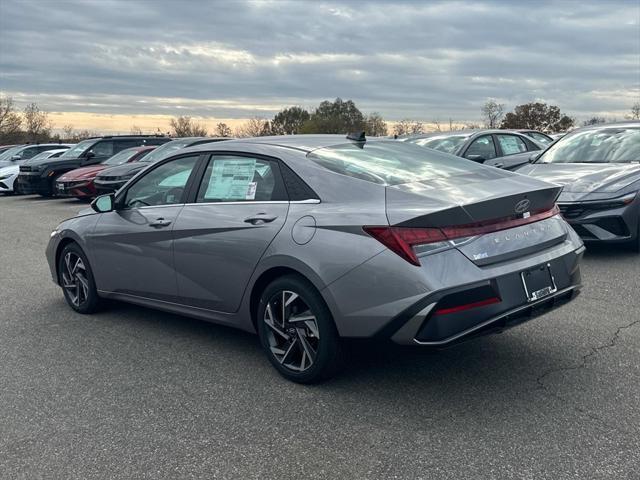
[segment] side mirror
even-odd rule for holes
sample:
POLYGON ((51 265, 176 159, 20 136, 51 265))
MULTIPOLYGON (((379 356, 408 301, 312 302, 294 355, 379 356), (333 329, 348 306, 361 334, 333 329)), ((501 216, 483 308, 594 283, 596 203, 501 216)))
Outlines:
POLYGON ((91 208, 98 213, 104 213, 109 212, 114 210, 115 199, 115 195, 111 192, 110 194, 102 195, 94 199, 91 203, 91 208))
POLYGON ((535 152, 531 154, 529 158, 529 163, 533 163, 539 158, 541 153, 539 152, 535 152))
POLYGON ((13 155, 10 159, 10 161, 17 161, 22 159, 23 158, 19 155, 13 155))
POLYGON ((481 163, 485 162, 487 160, 481 155, 468 155, 464 157, 466 158, 473 161, 481 163))
POLYGON ((88 160, 96 156, 96 155, 93 151, 89 151, 85 154, 85 158, 88 160))

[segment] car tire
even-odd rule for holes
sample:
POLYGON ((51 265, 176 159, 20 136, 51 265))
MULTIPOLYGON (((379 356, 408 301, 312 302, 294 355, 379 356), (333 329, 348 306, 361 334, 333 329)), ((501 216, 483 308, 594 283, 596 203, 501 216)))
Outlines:
POLYGON ((99 309, 101 301, 96 288, 93 274, 89 263, 85 255, 80 246, 75 243, 70 243, 63 248, 58 261, 57 270, 59 280, 65 299, 70 307, 78 313, 87 314, 93 313, 99 309))
POLYGON ((261 344, 271 363, 282 376, 294 382, 306 384, 317 383, 330 378, 338 372, 343 364, 344 350, 330 311, 318 291, 305 279, 296 275, 288 275, 276 279, 266 287, 261 296, 257 312, 257 325, 261 344))
POLYGON ((635 252, 640 253, 640 219, 639 219, 636 237, 635 241, 632 245, 632 250, 635 252))

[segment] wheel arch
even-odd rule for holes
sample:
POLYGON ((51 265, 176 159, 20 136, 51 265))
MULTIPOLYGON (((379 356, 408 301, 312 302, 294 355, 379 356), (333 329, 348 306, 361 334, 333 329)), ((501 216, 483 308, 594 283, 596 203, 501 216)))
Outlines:
POLYGON ((329 305, 324 296, 322 290, 324 285, 320 285, 317 279, 314 280, 311 275, 307 275, 300 270, 303 270, 289 266, 283 266, 279 265, 270 267, 259 274, 252 286, 249 298, 249 308, 250 316, 253 326, 257 331, 257 313, 261 294, 270 283, 278 278, 288 275, 295 275, 306 281, 316 289, 327 305, 329 305))

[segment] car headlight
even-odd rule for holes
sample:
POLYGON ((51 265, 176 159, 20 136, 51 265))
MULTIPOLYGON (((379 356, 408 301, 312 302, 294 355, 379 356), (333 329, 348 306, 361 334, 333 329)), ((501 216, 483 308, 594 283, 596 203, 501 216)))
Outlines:
POLYGON ((581 204, 588 208, 595 209, 612 209, 626 206, 633 202, 639 192, 632 192, 622 196, 604 200, 600 200, 588 201, 581 202, 581 204))

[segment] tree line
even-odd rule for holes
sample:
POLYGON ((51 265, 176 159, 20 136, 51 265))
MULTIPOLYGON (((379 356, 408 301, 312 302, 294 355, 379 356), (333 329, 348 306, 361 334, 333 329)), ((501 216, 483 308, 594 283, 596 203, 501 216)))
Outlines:
MULTIPOLYGON (((353 101, 337 98, 333 101, 325 100, 314 109, 308 110, 299 106, 293 106, 282 109, 271 119, 253 117, 234 129, 222 122, 218 123, 212 131, 191 116, 178 116, 170 120, 170 135, 181 137, 214 135, 224 137, 251 137, 273 135, 312 134, 344 134, 364 130, 368 136, 406 135, 424 133, 428 127, 431 131, 454 130, 464 128, 480 128, 481 124, 469 123, 461 124, 449 119, 448 124, 443 125, 435 119, 428 126, 419 120, 403 119, 394 123, 392 129, 379 113, 364 114, 353 101)), ((50 141, 78 141, 100 134, 89 130, 76 130, 70 125, 64 125, 59 132, 53 133, 53 125, 47 112, 40 109, 36 103, 30 103, 21 110, 17 109, 11 97, 0 95, 0 144, 31 143, 50 141)), ((550 133, 566 131, 576 125, 575 119, 563 113, 558 106, 535 102, 518 105, 510 112, 505 112, 505 106, 494 99, 488 99, 480 110, 484 128, 532 129, 550 133)), ((635 102, 626 118, 631 119, 640 119, 640 102, 635 102)), ((588 125, 607 122, 605 118, 595 116, 582 123, 588 125)), ((132 124, 130 134, 143 134, 142 128, 132 124)), ((156 133, 162 133, 158 127, 156 133)))

